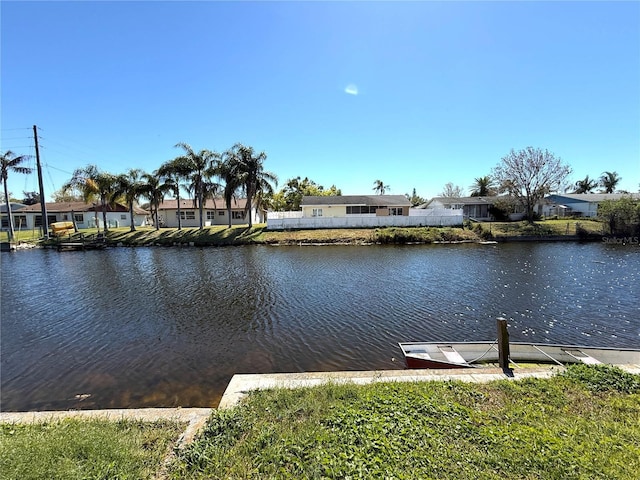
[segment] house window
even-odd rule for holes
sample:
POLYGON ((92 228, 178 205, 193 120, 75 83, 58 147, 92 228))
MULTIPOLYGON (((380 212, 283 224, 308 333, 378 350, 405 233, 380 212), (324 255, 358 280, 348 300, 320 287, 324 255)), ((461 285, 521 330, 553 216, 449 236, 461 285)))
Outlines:
POLYGON ((389 210, 389 215, 394 215, 401 216, 403 215, 403 211, 402 207, 390 207, 389 210))
MULTIPOLYGON (((13 217, 14 225, 15 228, 25 228, 26 226, 26 216, 24 215, 15 215, 14 213, 13 217)), ((8 227, 8 223, 7 221, 7 225, 8 227)))
POLYGON ((323 209, 321 208, 313 208, 312 211, 312 217, 322 217, 323 215, 323 209))
POLYGON ((206 217, 207 220, 215 220, 215 211, 207 211, 206 214, 207 214, 206 217))
POLYGON ((195 211, 181 211, 180 214, 180 218, 183 220, 194 220, 195 218, 195 211))
POLYGON ((6 217, 2 217, 1 222, 1 228, 8 228, 9 224, 8 220, 8 216, 6 217))
POLYGON ((244 211, 233 211, 232 214, 232 218, 235 219, 243 219, 245 218, 245 214, 244 211))
POLYGON ((125 214, 121 214, 120 217, 121 220, 125 220, 127 219, 127 215, 125 214))
MULTIPOLYGON (((34 226, 37 227, 41 227, 42 225, 42 216, 37 214, 34 218, 34 226)), ((57 219, 56 215, 47 215, 47 221, 48 225, 57 221, 57 219)))
POLYGON ((224 210, 218 210, 217 213, 220 216, 224 216, 225 213, 224 210))
POLYGON ((84 218, 83 214, 74 214, 74 220, 78 223, 84 223, 84 218))
POLYGON ((346 206, 346 214, 375 214, 377 209, 384 209, 388 207, 382 206, 369 206, 363 205, 365 206, 346 206))

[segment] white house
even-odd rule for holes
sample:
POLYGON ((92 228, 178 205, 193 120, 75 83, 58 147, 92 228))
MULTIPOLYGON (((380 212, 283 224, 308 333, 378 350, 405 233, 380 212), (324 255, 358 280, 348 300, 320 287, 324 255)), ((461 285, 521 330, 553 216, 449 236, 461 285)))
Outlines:
POLYGON ((304 196, 301 203, 301 210, 297 212, 269 212, 267 222, 267 228, 279 230, 286 229, 354 228, 429 226, 449 226, 462 224, 462 211, 426 210, 413 209, 409 200, 404 195, 353 195, 349 196, 304 196))
MULTIPOLYGON (((51 203, 47 202, 45 205, 47 213, 47 224, 63 221, 75 221, 77 228, 81 229, 98 227, 103 228, 103 219, 102 206, 98 203, 70 202, 51 203)), ((15 230, 32 230, 42 227, 42 211, 41 203, 26 206, 12 213, 15 230)), ((107 227, 130 226, 129 208, 120 204, 106 207, 107 227)), ((138 207, 134 207, 134 226, 141 226, 147 223, 148 212, 138 207)), ((8 222, 8 217, 3 214, 2 220, 3 226, 8 222)))
MULTIPOLYGON (((219 225, 229 225, 227 205, 223 198, 206 199, 203 208, 203 223, 206 226, 219 225)), ((245 212, 245 207, 247 203, 247 199, 233 199, 231 205, 231 215, 232 225, 248 224, 248 219, 247 215, 252 215, 252 224, 265 223, 265 212, 257 209, 253 205, 249 212, 245 212)), ((158 212, 158 220, 161 227, 178 227, 178 201, 175 199, 169 199, 162 202, 159 207, 158 212)), ((180 199, 180 215, 182 227, 199 227, 199 209, 193 199, 180 199)))
POLYGON ((597 193, 589 193, 585 194, 553 194, 545 197, 546 204, 543 207, 543 214, 546 218, 555 216, 562 217, 596 217, 599 204, 605 200, 619 200, 624 197, 630 197, 636 199, 640 199, 640 194, 629 194, 613 193, 609 194, 597 193))

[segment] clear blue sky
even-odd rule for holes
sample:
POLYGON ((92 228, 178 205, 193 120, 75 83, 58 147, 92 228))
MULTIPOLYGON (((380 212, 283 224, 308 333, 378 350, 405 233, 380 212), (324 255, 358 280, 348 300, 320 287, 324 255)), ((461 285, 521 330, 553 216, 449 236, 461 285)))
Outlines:
MULTIPOLYGON (((197 149, 225 150, 238 141, 267 152, 266 169, 278 174, 281 187, 288 178, 306 176, 327 188, 334 183, 345 194, 372 194, 374 181, 381 178, 394 194, 416 193, 428 199, 441 193, 447 181, 463 187, 468 194, 474 178, 486 175, 511 150, 532 146, 550 150, 573 168, 572 181, 616 170, 623 178, 619 188, 638 192, 640 180, 640 2, 177 2, 155 1, 133 2, 17 2, 1 1, 1 150, 33 155, 32 125, 39 127, 46 196, 70 178, 73 170, 91 163, 114 174, 136 167, 150 172, 181 152, 173 146, 182 140, 197 149)), ((8 186, 15 196, 38 189, 36 177, 12 174, 8 186)))

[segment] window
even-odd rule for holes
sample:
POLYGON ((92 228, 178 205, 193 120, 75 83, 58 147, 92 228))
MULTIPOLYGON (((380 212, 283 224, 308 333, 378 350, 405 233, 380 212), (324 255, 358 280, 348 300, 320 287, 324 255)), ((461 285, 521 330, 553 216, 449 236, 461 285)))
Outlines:
POLYGON ((388 207, 381 206, 383 207, 373 206, 346 206, 346 214, 375 214, 377 209, 381 208, 383 209, 388 207))
POLYGON ((401 216, 403 215, 403 211, 402 207, 390 207, 389 210, 389 215, 397 215, 401 216))
MULTIPOLYGON (((181 211, 180 214, 180 218, 183 220, 194 220, 195 218, 195 211, 181 211)), ((177 213, 176 211, 176 215, 177 217, 177 213)))
MULTIPOLYGON (((41 227, 42 225, 42 216, 37 214, 34 218, 34 226, 37 227, 41 227)), ((54 215, 47 215, 47 224, 49 225, 57 221, 57 217, 54 215)))
POLYGON ((84 218, 83 214, 74 214, 74 220, 78 223, 84 223, 84 218))
POLYGON ((218 210, 217 213, 220 216, 224 216, 225 213, 224 210, 218 210))
POLYGON ((1 228, 8 228, 9 224, 8 220, 8 216, 3 216, 1 220, 1 228))
MULTIPOLYGON (((15 228, 26 228, 26 216, 24 215, 15 215, 14 213, 13 217, 14 225, 15 228)), ((7 221, 7 225, 8 227, 8 223, 7 221)))
POLYGON ((121 220, 125 220, 127 219, 127 215, 125 214, 121 214, 120 217, 121 220))
POLYGON ((232 214, 232 218, 235 219, 243 219, 245 218, 245 214, 244 211, 233 211, 232 214))
POLYGON ((215 220, 215 211, 207 211, 206 214, 206 219, 209 220, 215 220))
POLYGON ((323 215, 323 209, 321 208, 313 208, 312 211, 312 217, 322 217, 323 215))

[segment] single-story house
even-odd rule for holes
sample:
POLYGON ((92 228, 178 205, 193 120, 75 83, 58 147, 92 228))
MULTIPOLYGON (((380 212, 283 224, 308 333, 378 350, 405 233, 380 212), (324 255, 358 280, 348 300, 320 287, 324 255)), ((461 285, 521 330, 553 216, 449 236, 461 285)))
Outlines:
POLYGON ((598 207, 601 202, 607 200, 618 200, 624 197, 629 197, 637 199, 640 198, 640 194, 629 194, 613 193, 609 194, 603 193, 588 193, 584 194, 553 194, 545 197, 545 204, 543 207, 543 215, 546 217, 597 217, 598 207))
MULTIPOLYGON (((508 200, 508 197, 490 196, 479 196, 475 197, 434 197, 419 208, 429 209, 443 209, 462 210, 464 218, 479 221, 492 221, 496 220, 493 210, 494 205, 501 200, 508 200)), ((511 201, 509 211, 504 213, 509 216, 509 220, 516 221, 524 218, 524 208, 515 201, 511 201)))
MULTIPOLYGON (((70 202, 49 203, 45 204, 47 215, 47 224, 63 221, 75 221, 77 228, 81 229, 98 227, 103 228, 103 220, 102 207, 100 203, 70 202)), ((41 203, 26 206, 12 213, 15 229, 24 230, 30 230, 42 227, 42 211, 41 203)), ((130 226, 129 208, 120 204, 115 205, 106 207, 107 219, 107 227, 130 226)), ((134 225, 140 226, 147 224, 149 213, 138 207, 134 207, 134 225)), ((3 228, 8 227, 8 216, 3 214, 2 219, 3 228)))
POLYGON ((301 203, 302 213, 302 218, 323 217, 377 216, 408 216, 411 205, 410 201, 403 195, 349 195, 347 196, 304 196, 301 203))
MULTIPOLYGON (((223 198, 206 199, 203 208, 203 223, 206 226, 219 225, 229 225, 227 205, 223 198)), ((158 220, 161 227, 178 227, 178 201, 175 199, 164 200, 159 206, 158 213, 158 220)), ((180 199, 180 214, 182 227, 199 227, 199 210, 193 199, 180 199)), ((233 199, 231 205, 232 225, 244 224, 248 224, 248 219, 245 210, 247 199, 233 199)), ((263 223, 266 221, 265 212, 252 206, 248 214, 252 215, 252 224, 263 223)))

